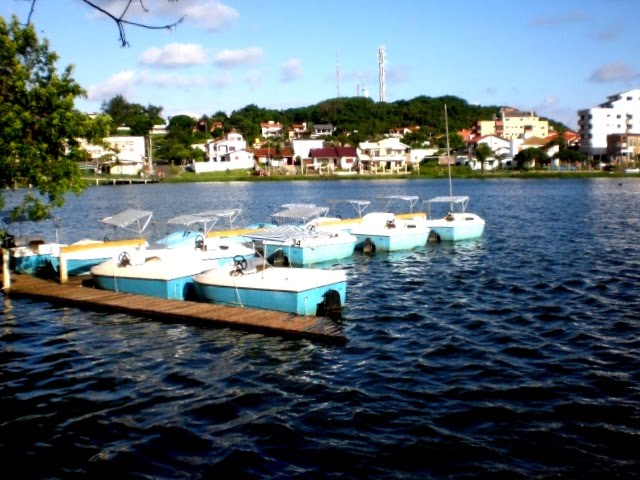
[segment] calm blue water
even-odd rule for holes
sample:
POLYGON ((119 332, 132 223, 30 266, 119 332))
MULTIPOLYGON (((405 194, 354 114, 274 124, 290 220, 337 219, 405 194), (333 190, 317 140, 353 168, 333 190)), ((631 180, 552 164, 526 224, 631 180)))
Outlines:
MULTIPOLYGON (((341 324, 349 342, 343 346, 323 345, 312 341, 161 322, 126 315, 98 313, 15 299, 5 300, 0 333, 0 457, 5 472, 18 468, 19 478, 243 478, 627 478, 640 476, 640 277, 640 180, 539 180, 457 181, 453 193, 471 195, 470 209, 488 221, 484 239, 457 245, 433 244, 416 251, 367 257, 357 255, 343 265, 348 274, 348 306, 341 324)), ((153 210, 158 218, 225 206, 243 207, 246 222, 264 220, 273 206, 292 201, 324 203, 329 198, 371 198, 385 194, 411 194, 426 198, 447 193, 446 181, 415 181, 258 183, 125 186, 91 188, 80 198, 72 197, 63 211, 62 241, 105 234, 96 220, 131 207, 153 210)))

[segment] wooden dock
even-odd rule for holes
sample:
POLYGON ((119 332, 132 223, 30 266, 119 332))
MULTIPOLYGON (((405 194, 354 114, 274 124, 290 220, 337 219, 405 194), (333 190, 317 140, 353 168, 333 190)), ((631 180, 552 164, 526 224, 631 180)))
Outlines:
POLYGON ((151 178, 147 177, 99 177, 83 177, 83 180, 89 184, 93 184, 97 186, 102 185, 117 185, 148 184, 157 183, 161 180, 155 177, 151 178))
POLYGON ((345 343, 346 339, 338 325, 332 320, 326 317, 298 316, 282 312, 247 308, 224 306, 192 301, 170 300, 146 296, 115 292, 94 288, 90 278, 82 280, 78 277, 70 278, 70 283, 62 284, 53 280, 47 280, 28 275, 11 272, 10 289, 4 293, 10 297, 25 297, 89 310, 112 311, 153 318, 161 320, 219 326, 279 335, 304 337, 331 343, 345 343))

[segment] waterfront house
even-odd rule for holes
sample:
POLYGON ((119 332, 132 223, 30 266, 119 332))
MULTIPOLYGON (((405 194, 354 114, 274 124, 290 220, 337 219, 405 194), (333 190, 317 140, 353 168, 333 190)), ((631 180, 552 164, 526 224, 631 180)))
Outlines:
POLYGON ((470 143, 476 148, 482 144, 486 144, 491 150, 495 155, 507 155, 512 154, 511 147, 512 149, 512 142, 504 138, 492 134, 480 137, 476 137, 470 140, 470 143))
POLYGON ((624 134, 609 134, 607 137, 607 153, 609 161, 616 164, 623 165, 635 164, 636 159, 640 158, 640 134, 622 133, 624 134))
POLYGON ((388 172, 393 173, 402 171, 407 172, 407 159, 410 154, 410 147, 402 143, 396 138, 386 138, 376 142, 362 142, 357 146, 358 166, 359 171, 369 171, 373 173, 383 173, 388 172))
POLYGON ((322 148, 317 148, 310 151, 311 162, 310 166, 320 173, 328 173, 337 170, 346 170, 350 171, 355 167, 357 160, 357 150, 353 147, 326 147, 322 148))
POLYGON ((283 167, 288 169, 288 167, 293 167, 294 163, 293 149, 286 147, 281 147, 277 148, 273 146, 266 146, 268 147, 253 148, 251 151, 254 161, 259 165, 278 168, 283 167))
POLYGON ((193 147, 203 148, 205 152, 205 162, 192 162, 189 167, 194 173, 215 172, 242 169, 253 169, 254 165, 254 161, 252 152, 248 151, 246 143, 242 135, 236 132, 230 132, 218 140, 199 145, 193 147))
POLYGON ((83 140, 79 141, 81 145, 88 153, 91 158, 92 163, 98 165, 98 170, 104 173, 110 173, 116 175, 138 175, 144 168, 146 160, 146 147, 145 138, 141 136, 113 136, 104 138, 104 145, 97 145, 91 144, 83 140))

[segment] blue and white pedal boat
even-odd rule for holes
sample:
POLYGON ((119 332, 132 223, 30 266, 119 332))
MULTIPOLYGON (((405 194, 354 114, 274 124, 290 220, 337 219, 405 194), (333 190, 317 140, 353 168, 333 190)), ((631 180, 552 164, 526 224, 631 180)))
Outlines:
POLYGON ((432 231, 430 241, 452 241, 450 242, 476 239, 482 237, 485 226, 485 220, 476 214, 465 212, 469 201, 469 196, 454 196, 453 192, 451 170, 451 161, 449 157, 450 148, 449 143, 447 107, 445 103, 444 109, 447 146, 447 159, 449 192, 449 196, 440 196, 427 200, 423 200, 423 211, 426 205, 427 223, 432 231), (442 218, 434 218, 431 211, 433 206, 439 204, 448 207, 447 213, 442 218))
POLYGON ((355 236, 343 230, 325 231, 318 230, 310 220, 326 215, 329 207, 320 207, 310 204, 286 204, 282 210, 271 215, 278 226, 268 230, 251 232, 245 236, 253 242, 257 250, 271 263, 279 265, 288 265, 300 267, 336 261, 349 257, 353 254, 357 240, 355 236))
POLYGON ((423 203, 426 207, 428 220, 426 222, 431 230, 431 239, 435 241, 450 241, 452 242, 482 238, 485 227, 485 221, 477 214, 466 212, 466 208, 469 200, 469 196, 440 196, 428 200, 424 200, 423 203), (444 205, 449 209, 444 216, 437 218, 432 217, 432 207, 437 204, 444 205))
MULTIPOLYGON (((179 215, 171 218, 164 223, 168 229, 173 229, 173 231, 168 233, 155 243, 159 248, 170 248, 191 247, 195 246, 199 248, 206 244, 206 239, 211 236, 216 237, 223 236, 214 234, 225 231, 230 232, 234 230, 234 223, 241 215, 241 210, 236 208, 211 210, 188 214, 179 215), (226 230, 217 230, 221 227, 226 230)), ((238 241, 245 241, 238 235, 234 235, 238 241)), ((161 224, 156 221, 155 226, 158 230, 161 224)))
POLYGON ((67 276, 82 275, 89 274, 91 267, 110 259, 115 258, 124 252, 133 255, 139 250, 147 248, 149 243, 143 237, 143 233, 149 224, 153 215, 152 211, 129 209, 115 215, 109 216, 98 221, 113 231, 111 236, 105 235, 103 240, 84 239, 69 245, 62 246, 52 257, 51 262, 54 269, 59 272, 61 271, 61 263, 64 261, 67 276), (123 234, 122 232, 131 232, 135 234, 132 238, 128 233, 123 234), (130 238, 120 238, 124 235, 130 238))
POLYGON ((413 208, 418 200, 418 196, 394 195, 379 198, 385 199, 385 208, 389 208, 391 202, 401 200, 408 202, 409 206, 409 213, 397 214, 387 211, 376 211, 368 213, 361 217, 361 221, 351 229, 351 233, 358 238, 356 249, 368 252, 384 251, 391 252, 416 248, 425 246, 429 236, 430 229, 426 223, 426 214, 418 212, 414 213, 413 208))
POLYGON ((261 232, 256 232, 246 235, 256 246, 260 250, 262 255, 272 263, 282 260, 282 265, 290 265, 300 267, 340 260, 353 255, 357 240, 355 236, 345 231, 325 232, 299 226, 290 225, 277 227, 261 232))
POLYGON ((63 245, 59 241, 61 218, 49 215, 48 220, 52 220, 55 230, 55 242, 45 241, 38 228, 46 222, 35 221, 26 215, 21 215, 15 218, 8 212, 1 212, 0 219, 4 226, 5 235, 2 240, 2 247, 8 249, 9 259, 9 267, 16 272, 26 274, 37 274, 40 270, 50 265, 52 258, 63 245), (15 223, 19 225, 17 235, 13 235, 8 232, 9 228, 14 228, 15 223), (29 224, 28 230, 33 230, 32 234, 26 234, 22 229, 29 224))
POLYGON ((254 265, 246 263, 238 268, 216 268, 194 276, 196 295, 200 300, 218 304, 278 311, 304 316, 339 316, 346 301, 346 274, 344 270, 311 268, 273 267, 265 263, 254 265))
POLYGON ((97 287, 107 290, 178 300, 195 300, 193 276, 204 271, 214 268, 232 267, 236 258, 255 259, 255 250, 249 246, 233 242, 210 243, 207 249, 185 248, 161 249, 147 249, 139 251, 136 255, 128 255, 125 251, 117 258, 111 259, 91 268, 91 274, 97 287))

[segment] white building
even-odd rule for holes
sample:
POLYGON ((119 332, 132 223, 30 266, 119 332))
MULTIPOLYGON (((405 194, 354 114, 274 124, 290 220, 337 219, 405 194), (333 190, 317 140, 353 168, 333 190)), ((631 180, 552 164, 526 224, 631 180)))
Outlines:
POLYGON ((302 160, 309 159, 310 157, 310 151, 313 149, 318 149, 324 146, 324 140, 293 140, 292 142, 294 159, 298 157, 302 160))
POLYGON ((283 125, 279 122, 274 121, 270 119, 269 121, 260 123, 261 133, 262 137, 267 138, 275 136, 280 136, 283 132, 283 125))
POLYGON ((145 138, 141 136, 113 136, 104 138, 104 146, 91 144, 82 140, 80 142, 83 147, 89 154, 93 162, 102 162, 101 168, 104 173, 131 175, 136 175, 143 170, 146 160, 146 145, 145 138))
POLYGON ((607 101, 596 107, 578 111, 578 122, 580 139, 580 151, 589 155, 607 155, 607 135, 612 134, 640 134, 640 89, 635 89, 610 96, 607 101))
POLYGON ((500 137, 496 135, 491 134, 476 138, 471 141, 476 144, 476 147, 482 144, 486 144, 491 150, 495 155, 513 155, 512 146, 514 141, 500 137))
POLYGON ((388 171, 393 172, 400 171, 401 167, 406 172, 407 161, 410 156, 410 150, 409 146, 404 144, 397 138, 389 137, 376 142, 361 142, 357 147, 358 164, 361 169, 369 170, 375 173, 380 172, 384 173, 388 171))
POLYGON ((241 134, 234 132, 230 132, 220 140, 216 141, 211 141, 204 145, 194 146, 200 148, 204 147, 205 155, 205 162, 192 162, 190 167, 195 173, 212 172, 241 169, 252 169, 254 165, 253 153, 246 150, 246 141, 241 134))

